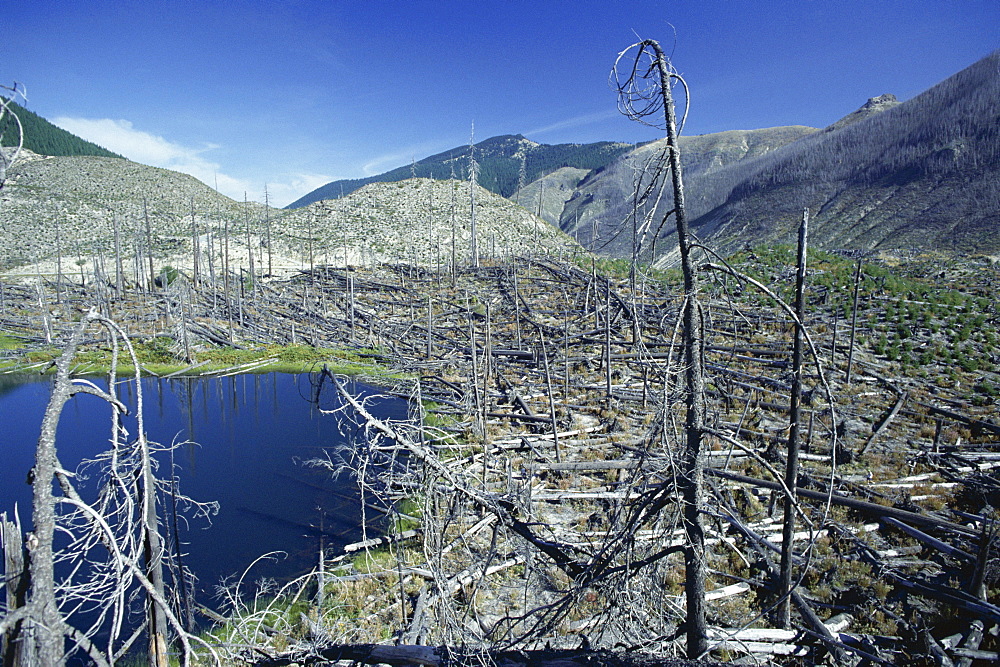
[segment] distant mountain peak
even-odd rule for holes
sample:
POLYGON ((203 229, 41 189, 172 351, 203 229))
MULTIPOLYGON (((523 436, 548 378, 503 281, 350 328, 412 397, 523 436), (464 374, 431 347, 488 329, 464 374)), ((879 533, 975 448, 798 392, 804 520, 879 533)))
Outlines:
POLYGON ((861 108, 861 110, 869 110, 880 111, 900 103, 894 94, 887 93, 880 96, 871 98, 861 108))
POLYGON ((823 130, 826 132, 835 131, 847 126, 895 107, 901 104, 894 94, 887 93, 876 97, 869 98, 865 104, 855 111, 842 118, 823 130))

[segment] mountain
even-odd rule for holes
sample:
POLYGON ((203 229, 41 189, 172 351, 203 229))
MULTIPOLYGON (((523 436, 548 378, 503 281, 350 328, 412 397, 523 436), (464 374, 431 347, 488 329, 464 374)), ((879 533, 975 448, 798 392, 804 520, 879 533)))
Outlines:
MULTIPOLYGON (((525 187, 518 195, 522 204, 532 210, 538 208, 538 195, 542 195, 542 217, 574 236, 586 247, 599 253, 620 256, 631 256, 631 223, 637 175, 644 174, 643 185, 648 185, 648 176, 665 156, 666 139, 662 139, 638 147, 602 168, 593 170, 582 176, 577 172, 572 175, 577 180, 573 184, 565 171, 557 172, 525 187)), ((736 164, 762 156, 817 132, 813 127, 791 126, 753 130, 738 130, 680 138, 683 175, 688 183, 736 164)), ((699 200, 711 201, 713 192, 688 189, 688 207, 699 200)))
MULTIPOLYGON (((396 182, 370 183, 342 198, 324 200, 284 212, 276 222, 288 240, 295 241, 300 252, 314 238, 312 251, 316 263, 349 264, 369 264, 373 262, 408 263, 445 266, 450 263, 454 241, 455 258, 461 263, 469 261, 471 244, 471 200, 469 182, 418 177, 396 182)), ((518 205, 480 186, 475 186, 475 214, 480 257, 519 255, 531 248, 540 253, 565 254, 582 251, 571 238, 518 205)))
MULTIPOLYGON (((20 121, 24 136, 23 147, 37 154, 51 156, 93 156, 125 159, 119 155, 91 142, 85 140, 61 128, 10 100, 6 102, 9 109, 15 113, 20 121)), ((0 146, 16 146, 18 133, 15 121, 7 114, 0 121, 0 146)))
MULTIPOLYGON (((526 183, 562 167, 571 167, 589 170, 597 169, 633 148, 633 144, 611 142, 547 145, 531 141, 520 135, 504 135, 491 138, 474 145, 474 156, 479 168, 477 183, 488 190, 506 197, 511 196, 519 186, 521 162, 524 159, 526 183)), ((288 205, 288 209, 298 208, 317 201, 342 197, 367 184, 379 182, 394 182, 416 177, 444 179, 455 178, 461 180, 467 177, 469 166, 469 146, 465 145, 449 150, 375 176, 361 179, 338 180, 320 187, 288 205)))
POLYGON ((892 108, 901 104, 893 94, 885 94, 877 97, 871 98, 861 107, 856 111, 842 118, 824 129, 825 132, 833 131, 862 120, 881 112, 892 108))
POLYGON ((693 203, 689 210, 692 227, 701 239, 726 252, 750 243, 791 242, 804 208, 809 207, 811 244, 826 248, 893 249, 912 248, 988 252, 1000 250, 1000 50, 900 105, 876 97, 854 114, 854 122, 841 122, 752 160, 744 160, 688 181, 693 203))
MULTIPOLYGON (((871 98, 856 111, 821 130, 798 126, 717 133, 679 139, 685 186, 685 203, 689 224, 700 239, 724 255, 748 245, 793 242, 804 207, 810 209, 810 243, 817 247, 836 249, 930 249, 995 253, 1000 251, 1000 54, 996 52, 902 104, 892 94, 871 98)), ((657 167, 665 161, 664 139, 640 146, 587 175, 559 171, 529 185, 516 195, 522 204, 577 238, 588 249, 611 256, 631 257, 634 239, 638 239, 643 260, 669 266, 677 258, 673 219, 658 228, 673 205, 671 190, 651 181, 657 167), (650 191, 650 198, 638 206, 633 202, 637 184, 650 191)))

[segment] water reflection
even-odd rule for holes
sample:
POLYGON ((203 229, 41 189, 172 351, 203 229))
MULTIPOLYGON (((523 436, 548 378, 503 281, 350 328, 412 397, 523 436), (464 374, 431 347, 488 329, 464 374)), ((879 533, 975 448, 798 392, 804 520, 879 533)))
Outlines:
MULTIPOLYGON (((177 447, 157 455, 161 478, 172 464, 178 469, 179 492, 201 502, 217 501, 220 509, 209 525, 205 520, 178 520, 177 531, 185 556, 185 563, 199 577, 199 598, 205 602, 221 579, 240 572, 264 552, 283 551, 287 557, 258 563, 250 574, 251 581, 266 576, 284 580, 307 570, 316 562, 319 540, 332 547, 360 539, 360 504, 351 478, 333 479, 328 472, 304 464, 348 443, 352 431, 335 417, 320 414, 316 404, 328 409, 339 400, 328 384, 318 398, 310 376, 275 373, 217 378, 143 379, 145 429, 151 441, 177 447)), ((23 522, 29 521, 31 496, 27 478, 50 389, 50 380, 19 381, 0 384, 0 450, 4 464, 0 469, 0 511, 19 507, 23 522)), ((73 470, 80 462, 108 448, 111 408, 93 396, 81 395, 68 402, 59 424, 57 444, 63 466, 73 470)), ((401 419, 406 417, 406 403, 398 399, 380 399, 376 402, 382 417, 401 419)), ((124 383, 118 392, 133 413, 136 405, 135 386, 124 383)), ((136 433, 135 414, 125 421, 131 435, 136 433)), ((357 392, 372 394, 374 389, 357 384, 357 392)), ((83 480, 84 498, 94 489, 83 480)))

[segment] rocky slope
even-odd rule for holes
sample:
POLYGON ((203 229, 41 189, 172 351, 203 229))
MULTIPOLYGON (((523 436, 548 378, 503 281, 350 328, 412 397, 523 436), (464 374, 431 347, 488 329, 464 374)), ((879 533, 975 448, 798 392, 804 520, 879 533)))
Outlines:
MULTIPOLYGON (((602 169, 592 171, 579 181, 568 195, 563 198, 564 204, 559 211, 555 206, 546 206, 544 217, 581 241, 585 247, 601 253, 619 256, 629 256, 631 252, 631 216, 638 175, 643 174, 643 183, 648 185, 648 177, 664 157, 665 140, 658 140, 637 148, 602 169)), ((689 182, 738 162, 755 158, 816 132, 815 128, 793 126, 753 130, 738 130, 681 138, 681 151, 684 174, 689 182)), ((689 190, 689 205, 705 206, 714 193, 707 190, 689 190)), ((532 196, 538 188, 535 183, 524 190, 527 200, 537 202, 532 196)))
POLYGON ((144 209, 148 213, 154 242, 162 252, 190 236, 192 210, 199 230, 222 227, 226 219, 241 220, 249 213, 258 218, 261 207, 251 204, 249 208, 218 193, 189 175, 144 165, 119 158, 91 157, 47 157, 24 151, 21 158, 10 171, 9 178, 0 196, 0 268, 8 269, 55 256, 59 248, 65 256, 87 257, 99 251, 106 254, 113 250, 114 218, 118 221, 123 247, 131 247, 133 239, 144 234, 144 209))
MULTIPOLYGON (((267 209, 258 204, 233 201, 187 175, 119 159, 95 157, 45 157, 26 151, 13 168, 0 197, 0 268, 9 276, 64 273, 91 276, 103 256, 105 274, 111 270, 115 248, 114 229, 118 224, 120 252, 127 275, 135 275, 135 256, 142 256, 143 273, 147 272, 146 237, 147 213, 155 272, 166 266, 189 270, 193 267, 193 221, 205 271, 209 252, 216 272, 223 266, 226 229, 231 270, 249 269, 252 250, 256 271, 280 274, 321 263, 358 264, 377 262, 450 262, 453 227, 457 262, 469 260, 471 231, 469 183, 427 179, 371 184, 343 199, 323 202, 290 211, 267 209)), ((567 236, 509 200, 476 187, 476 213, 480 257, 531 253, 564 254, 578 248, 567 236)))
MULTIPOLYGON (((341 199, 325 200, 284 213, 276 223, 289 240, 300 239, 299 247, 313 237, 313 256, 337 265, 355 264, 369 265, 376 262, 409 262, 428 265, 440 263, 445 266, 451 259, 453 234, 456 259, 460 264, 469 261, 471 249, 471 206, 469 184, 463 181, 417 178, 398 182, 369 184, 341 199)), ((534 252, 545 254, 564 254, 573 252, 579 248, 570 238, 517 204, 478 186, 474 194, 479 257, 518 255, 534 252)))

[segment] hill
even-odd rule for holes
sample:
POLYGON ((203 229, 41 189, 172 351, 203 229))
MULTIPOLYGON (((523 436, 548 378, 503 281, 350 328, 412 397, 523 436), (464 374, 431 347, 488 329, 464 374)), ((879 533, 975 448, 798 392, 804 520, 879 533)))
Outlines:
MULTIPOLYGON (((80 273, 93 274, 95 259, 114 257, 114 228, 119 225, 121 254, 126 265, 132 265, 135 255, 145 252, 147 212, 156 267, 189 268, 192 262, 192 223, 201 239, 203 254, 213 242, 216 267, 221 267, 222 236, 230 229, 229 249, 234 269, 249 265, 248 248, 252 248, 259 268, 273 263, 275 274, 315 264, 345 262, 355 265, 374 262, 450 262, 453 233, 458 262, 468 261, 471 233, 469 183, 421 178, 392 183, 372 183, 344 198, 286 211, 233 201, 188 175, 119 159, 81 156, 51 157, 26 151, 14 166, 0 198, 0 269, 18 274, 54 273, 56 254, 62 252, 64 273, 77 261, 80 273)), ((579 249, 567 236, 512 202, 477 186, 476 209, 480 257, 520 254, 530 247, 547 254, 565 254, 579 249)))
MULTIPOLYGON (((10 269, 55 256, 57 236, 64 254, 84 258, 100 252, 109 257, 113 251, 113 229, 116 216, 128 249, 144 227, 144 210, 148 212, 154 237, 163 253, 188 241, 193 211, 199 228, 219 228, 227 220, 243 220, 248 214, 243 205, 223 196, 191 176, 118 158, 83 156, 43 156, 24 150, 21 158, 12 168, 0 199, 0 269, 10 269)), ((261 207, 252 204, 255 219, 261 207)))
MULTIPOLYGON (((526 184, 563 166, 589 170, 597 169, 633 148, 632 144, 613 142, 550 145, 533 142, 520 135, 504 135, 487 139, 474 145, 474 155, 479 167, 478 184, 490 191, 505 197, 512 196, 519 186, 521 161, 524 160, 526 184)), ((379 182, 395 182, 415 177, 438 179, 454 178, 463 179, 467 177, 469 165, 469 145, 454 148, 378 175, 360 179, 337 180, 320 187, 290 204, 286 208, 298 208, 317 201, 342 197, 367 184, 379 182)))
MULTIPOLYGON (((92 156, 125 159, 121 156, 58 127, 47 120, 10 100, 6 104, 17 116, 21 123, 24 134, 24 148, 40 155, 55 156, 92 156)), ((6 116, 0 122, 0 146, 16 146, 17 130, 13 119, 6 116)))
MULTIPOLYGON (((300 249, 314 239, 312 251, 317 263, 368 265, 378 262, 405 262, 428 265, 448 265, 451 260, 453 239, 456 260, 461 263, 470 261, 471 223, 469 184, 463 181, 416 178, 390 183, 370 183, 342 198, 316 202, 284 213, 276 222, 287 239, 297 242, 300 249)), ((480 257, 519 255, 534 247, 538 253, 565 254, 580 249, 569 237, 516 204, 477 185, 475 210, 480 257)))

